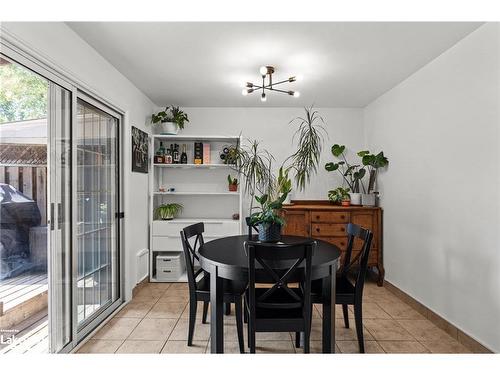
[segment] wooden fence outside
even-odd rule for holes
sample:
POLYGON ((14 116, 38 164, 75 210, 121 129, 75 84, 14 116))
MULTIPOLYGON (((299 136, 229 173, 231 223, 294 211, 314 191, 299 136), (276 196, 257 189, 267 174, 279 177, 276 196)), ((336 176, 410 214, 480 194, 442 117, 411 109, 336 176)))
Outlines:
POLYGON ((0 165, 0 182, 9 184, 36 202, 41 214, 41 225, 46 225, 47 221, 47 167, 44 165, 31 166, 13 165, 0 165))

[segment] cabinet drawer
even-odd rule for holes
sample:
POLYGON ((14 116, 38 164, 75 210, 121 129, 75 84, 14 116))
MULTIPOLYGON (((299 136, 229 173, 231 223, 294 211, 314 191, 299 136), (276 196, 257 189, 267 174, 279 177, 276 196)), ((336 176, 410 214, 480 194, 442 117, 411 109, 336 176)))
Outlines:
POLYGON ((347 247, 347 243, 348 243, 347 237, 317 237, 318 239, 332 244, 338 247, 341 251, 345 251, 347 247))
POLYGON ((343 212, 321 211, 311 211, 311 222, 337 223, 348 223, 350 219, 349 213, 343 212))
POLYGON ((311 235, 316 237, 321 236, 333 236, 331 237, 346 236, 346 224, 322 224, 312 223, 311 226, 312 231, 311 235))
MULTIPOLYGON (((221 221, 213 220, 211 221, 204 222, 204 227, 205 229, 204 236, 225 236, 236 235, 240 233, 240 222, 237 220, 234 221, 220 220, 221 221)), ((197 220, 189 221, 185 220, 181 221, 166 221, 154 220, 152 226, 153 236, 179 236, 181 230, 185 227, 201 221, 202 220, 197 220)))

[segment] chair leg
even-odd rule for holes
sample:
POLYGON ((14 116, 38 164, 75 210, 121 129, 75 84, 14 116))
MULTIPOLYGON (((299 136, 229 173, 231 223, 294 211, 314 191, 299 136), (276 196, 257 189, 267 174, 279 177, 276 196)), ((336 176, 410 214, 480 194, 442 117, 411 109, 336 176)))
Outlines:
POLYGON ((230 315, 231 313, 231 303, 224 303, 224 312, 226 316, 230 315))
POLYGON ((188 340, 188 346, 192 346, 193 336, 194 336, 194 332, 196 317, 197 305, 197 301, 195 300, 190 300, 190 304, 189 308, 190 308, 189 315, 189 319, 188 340))
POLYGON ((252 353, 252 354, 256 353, 256 343, 255 332, 250 322, 249 324, 249 335, 248 339, 249 343, 250 353, 252 353))
POLYGON ((203 308, 202 323, 205 324, 207 323, 207 316, 208 312, 209 302, 203 302, 203 308))
POLYGON ((296 332, 295 335, 295 346, 296 348, 300 348, 300 332, 296 332))
POLYGON ((348 308, 348 306, 347 304, 343 304, 342 306, 344 322, 345 326, 345 328, 349 328, 348 308))
POLYGON ((354 311, 355 319, 356 331, 358 340, 359 348, 360 353, 365 353, 364 340, 363 334, 362 315, 362 305, 363 304, 359 303, 354 305, 354 311))
POLYGON ((247 324, 248 322, 248 313, 246 299, 243 297, 244 302, 243 303, 244 313, 243 317, 244 319, 244 323, 247 324))
POLYGON ((310 352, 310 333, 311 329, 309 325, 306 324, 304 332, 304 352, 305 354, 309 354, 310 352))
POLYGON ((242 306, 241 297, 240 297, 236 299, 235 304, 235 313, 236 317, 237 333, 240 352, 242 354, 245 352, 244 345, 243 328, 242 313, 242 306))

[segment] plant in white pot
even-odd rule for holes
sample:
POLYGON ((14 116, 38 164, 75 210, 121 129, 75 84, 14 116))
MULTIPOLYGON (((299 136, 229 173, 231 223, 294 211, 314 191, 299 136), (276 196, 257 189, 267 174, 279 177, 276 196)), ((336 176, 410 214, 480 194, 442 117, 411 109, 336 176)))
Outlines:
POLYGON ((360 165, 352 164, 349 163, 345 155, 345 145, 334 144, 331 149, 332 155, 340 160, 337 162, 330 162, 325 164, 325 169, 330 172, 338 171, 342 178, 344 183, 347 185, 350 190, 351 205, 361 205, 361 191, 360 186, 364 192, 363 178, 366 173, 366 169, 360 165))
POLYGON ((184 129, 185 123, 189 121, 187 114, 175 106, 167 106, 164 110, 152 115, 151 122, 152 124, 156 125, 157 130, 158 134, 176 135, 180 129, 184 129))
POLYGON ((157 219, 164 220, 171 220, 181 212, 182 212, 183 208, 184 207, 180 204, 176 203, 171 203, 167 204, 163 204, 157 207, 155 211, 156 217, 157 219))
POLYGON ((377 154, 373 154, 366 150, 358 152, 358 156, 361 157, 362 164, 367 168, 368 172, 369 179, 368 186, 366 193, 362 195, 362 201, 363 205, 371 206, 375 206, 377 204, 376 199, 378 193, 375 189, 376 187, 378 171, 379 169, 387 166, 389 162, 388 158, 384 156, 383 150, 377 154))

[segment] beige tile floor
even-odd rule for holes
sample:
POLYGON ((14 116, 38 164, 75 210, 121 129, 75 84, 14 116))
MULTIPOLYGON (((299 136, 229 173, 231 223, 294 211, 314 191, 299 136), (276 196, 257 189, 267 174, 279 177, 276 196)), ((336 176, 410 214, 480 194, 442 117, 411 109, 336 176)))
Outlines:
MULTIPOLYGON (((160 283, 143 286, 130 303, 124 308, 79 349, 80 353, 210 353, 209 341, 210 325, 201 323, 201 305, 199 306, 193 346, 187 347, 188 313, 188 302, 187 283, 160 283)), ((377 286, 373 283, 367 283, 364 295, 363 318, 365 338, 365 348, 368 353, 469 353, 468 349, 424 317, 385 288, 377 286)), ((284 333, 257 333, 257 353, 302 353, 302 349, 295 349, 294 344, 294 334, 284 333)), ((336 331, 337 353, 358 353, 358 348, 352 313, 350 328, 346 329, 343 322, 341 309, 337 308, 336 331)), ((239 353, 234 315, 224 317, 225 353, 239 353)), ((321 353, 321 306, 314 306, 311 340, 311 352, 321 353)), ((245 328, 245 346, 247 341, 245 328)))

